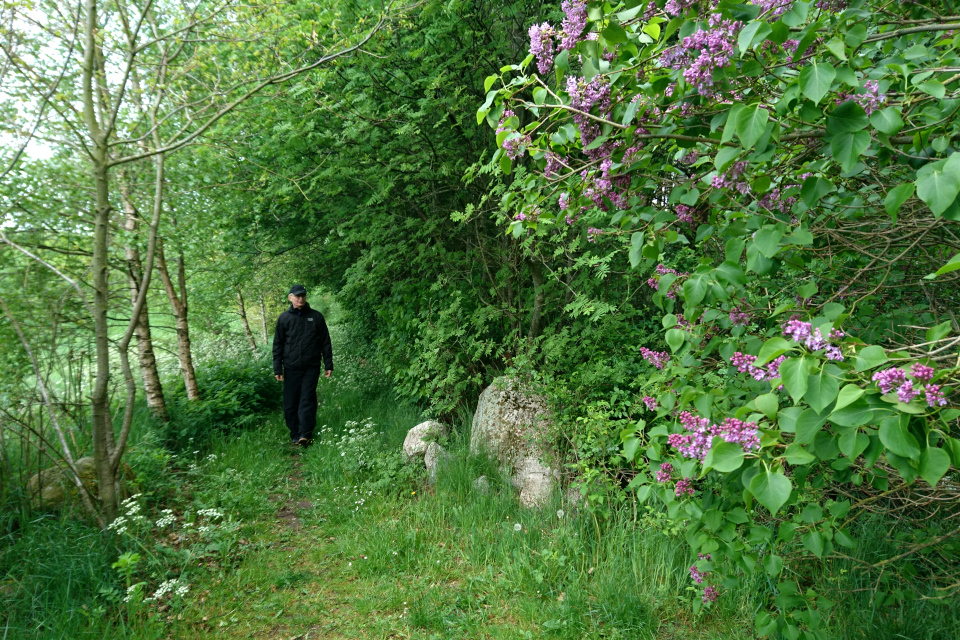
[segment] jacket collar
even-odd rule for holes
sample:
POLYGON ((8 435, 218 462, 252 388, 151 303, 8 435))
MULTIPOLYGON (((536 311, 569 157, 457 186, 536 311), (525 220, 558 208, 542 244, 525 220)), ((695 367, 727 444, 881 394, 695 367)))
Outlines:
POLYGON ((305 303, 305 305, 302 310, 298 310, 294 308, 291 303, 288 312, 298 316, 308 312, 311 310, 309 303, 305 303))

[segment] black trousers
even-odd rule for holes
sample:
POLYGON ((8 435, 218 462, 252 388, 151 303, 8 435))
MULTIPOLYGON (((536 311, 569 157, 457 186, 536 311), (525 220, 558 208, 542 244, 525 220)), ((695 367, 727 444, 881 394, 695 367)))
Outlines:
POLYGON ((291 440, 295 442, 301 438, 312 438, 315 427, 318 403, 317 387, 321 372, 321 368, 313 368, 295 370, 285 369, 283 384, 283 405, 285 421, 290 433, 291 440))

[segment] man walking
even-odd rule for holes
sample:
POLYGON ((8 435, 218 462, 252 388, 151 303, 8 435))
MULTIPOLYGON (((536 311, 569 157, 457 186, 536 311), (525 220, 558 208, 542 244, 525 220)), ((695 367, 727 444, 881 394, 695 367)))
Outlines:
POLYGON ((321 358, 325 377, 330 378, 333 369, 331 340, 324 318, 320 312, 311 308, 306 301, 306 288, 302 285, 294 285, 289 292, 290 308, 279 316, 276 326, 273 344, 273 366, 276 380, 283 382, 283 406, 285 419, 293 445, 305 446, 310 443, 316 423, 317 405, 317 387, 321 370, 321 358))

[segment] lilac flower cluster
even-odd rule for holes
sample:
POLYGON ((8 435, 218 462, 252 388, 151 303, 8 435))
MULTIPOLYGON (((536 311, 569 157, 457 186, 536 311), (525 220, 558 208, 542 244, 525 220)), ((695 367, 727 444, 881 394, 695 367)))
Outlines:
POLYGON ((892 368, 874 373, 872 379, 877 385, 882 394, 887 394, 896 389, 898 400, 905 403, 909 403, 923 391, 929 407, 945 406, 947 404, 945 394, 941 385, 929 384, 935 374, 935 368, 918 363, 914 363, 911 367, 909 373, 913 380, 908 380, 906 372, 898 368, 892 368))
POLYGON ((692 485, 692 481, 687 478, 682 478, 676 482, 674 491, 677 497, 684 495, 692 496, 696 493, 692 485))
POLYGON ((556 33, 552 26, 549 23, 545 22, 540 25, 533 24, 529 29, 530 43, 529 52, 534 55, 537 61, 537 67, 540 74, 547 74, 553 64, 554 50, 554 43, 553 38, 556 33))
POLYGON ((660 470, 656 473, 655 477, 656 481, 660 483, 664 483, 670 481, 672 475, 673 469, 673 465, 669 463, 665 463, 661 465, 660 470))
POLYGON ((683 79, 701 95, 709 97, 715 95, 713 76, 714 70, 727 66, 732 56, 736 42, 736 34, 743 24, 738 21, 724 20, 720 14, 712 14, 709 19, 707 29, 703 29, 683 39, 679 46, 675 46, 664 53, 659 61, 663 66, 682 71, 683 79))
POLYGON ((747 373, 757 381, 773 380, 780 377, 779 370, 780 364, 785 360, 786 356, 781 356, 775 359, 766 365, 766 369, 754 366, 752 363, 756 360, 756 356, 735 352, 730 359, 731 364, 737 368, 738 372, 743 373, 747 373))
POLYGON ((843 331, 835 329, 825 338, 819 328, 813 329, 811 323, 792 318, 783 327, 784 336, 802 344, 812 351, 825 350, 826 357, 831 360, 840 361, 844 359, 840 347, 828 341, 832 340, 841 340, 845 335, 843 331))
POLYGON ((687 165, 692 165, 699 157, 699 153, 696 149, 692 149, 680 159, 680 162, 687 165))
POLYGON ((714 602, 718 599, 718 592, 715 587, 711 585, 706 587, 702 596, 702 602, 706 604, 714 602))
POLYGON ((908 403, 919 394, 919 391, 914 390, 913 383, 909 381, 902 384, 897 390, 897 395, 900 402, 908 403))
POLYGON ((515 159, 522 155, 526 147, 531 144, 531 138, 527 135, 516 138, 506 138, 502 144, 502 147, 507 156, 511 159, 515 159))
POLYGON ((601 162, 599 170, 591 175, 587 170, 583 170, 580 175, 585 185, 583 196, 590 199, 598 208, 604 210, 608 208, 604 202, 605 196, 617 209, 625 209, 629 207, 625 192, 631 180, 629 174, 612 177, 611 172, 613 161, 608 157, 601 162))
POLYGON ((790 212, 797 199, 796 197, 792 196, 786 198, 782 197, 780 188, 775 188, 763 195, 758 202, 759 206, 769 211, 779 210, 780 212, 785 214, 790 212))
POLYGON ((675 206, 677 221, 682 223, 689 224, 693 224, 693 218, 692 214, 693 208, 689 206, 681 204, 675 206))
MULTIPOLYGON (((531 145, 531 140, 528 134, 517 138, 509 138, 504 140, 502 146, 507 156, 511 159, 515 159, 522 154, 525 147, 531 145)), ((510 110, 505 110, 502 115, 495 133, 499 134, 505 131, 511 131, 504 125, 509 118, 516 116, 514 112, 510 110)))
MULTIPOLYGON (((569 164, 569 162, 565 162, 566 158, 562 159, 557 155, 549 151, 544 155, 547 161, 544 170, 544 176, 548 179, 558 176, 564 166, 569 164)), ((561 197, 565 197, 564 193, 561 197)), ((560 208, 567 208, 563 206, 560 208)))
POLYGON ((587 4, 586 0, 565 0, 560 4, 565 16, 561 24, 561 29, 563 36, 559 48, 567 50, 574 48, 582 39, 582 34, 587 22, 587 4))
POLYGON ((651 396, 644 396, 642 400, 645 405, 649 411, 657 411, 658 405, 656 399, 651 396))
POLYGON ((918 363, 911 364, 910 372, 914 379, 921 383, 930 382, 935 374, 935 368, 918 363))
POLYGON ((875 372, 871 379, 876 382, 882 394, 890 393, 893 389, 900 386, 907 381, 905 372, 897 368, 875 372))
POLYGON ((597 236, 602 234, 603 232, 601 229, 593 228, 592 227, 587 229, 588 242, 595 242, 597 236))
POLYGON ((740 306, 734 306, 729 313, 730 322, 735 326, 746 326, 751 321, 752 317, 750 313, 742 311, 740 306))
POLYGON ((818 0, 815 6, 824 11, 835 13, 841 13, 848 5, 847 0, 818 0))
POLYGON ((663 369, 664 367, 671 359, 669 354, 665 352, 659 352, 651 350, 645 347, 641 347, 640 351, 644 359, 651 363, 658 369, 663 369))
MULTIPOLYGON (((689 569, 690 574, 692 579, 698 584, 702 583, 707 574, 705 574, 698 569, 696 565, 692 565, 689 569)), ((711 561, 711 554, 706 554, 698 553, 698 559, 702 560, 711 561)))
POLYGON ((697 569, 696 565, 691 565, 689 569, 690 575, 691 577, 697 584, 701 584, 705 578, 705 574, 697 569))
POLYGON ((561 210, 565 210, 569 208, 569 195, 565 192, 560 194, 558 202, 559 207, 561 210))
POLYGON ((732 164, 725 172, 716 174, 712 181, 712 186, 718 189, 729 188, 733 188, 743 195, 750 192, 751 188, 748 182, 739 179, 743 174, 749 164, 745 161, 741 161, 732 164))
POLYGON ((879 84, 875 81, 869 80, 865 82, 862 93, 851 94, 846 92, 839 93, 835 103, 839 105, 849 100, 852 100, 861 106, 867 115, 880 108, 886 103, 887 98, 885 94, 881 95, 879 89, 879 84))
POLYGON ((566 90, 571 99, 571 107, 589 113, 594 106, 598 107, 601 113, 606 113, 610 107, 610 85, 598 74, 588 82, 582 77, 571 76, 567 78, 566 90))
POLYGON ((793 0, 753 0, 753 4, 761 8, 767 20, 773 22, 789 10, 793 4, 793 0))
POLYGON ((697 0, 668 0, 664 7, 665 13, 672 16, 682 16, 689 8, 697 3, 697 0))
POLYGON ((503 113, 499 121, 498 126, 495 132, 497 135, 505 131, 509 130, 504 123, 510 118, 516 115, 512 110, 506 109, 503 113))
MULTIPOLYGON (((677 279, 670 288, 664 295, 670 299, 676 299, 676 290, 679 286, 679 280, 689 275, 684 272, 679 272, 662 264, 658 264, 656 268, 656 273, 660 276, 671 274, 676 275, 677 279)), ((648 279, 647 285, 654 290, 659 291, 659 277, 655 276, 648 279)))
POLYGON ((680 421, 687 433, 674 434, 668 435, 668 443, 675 448, 685 457, 703 460, 706 456, 712 445, 713 438, 718 437, 727 442, 738 443, 746 450, 759 449, 760 442, 756 423, 747 422, 733 418, 728 418, 718 425, 712 424, 709 419, 699 417, 689 412, 682 412, 679 417, 680 421))
POLYGON ((947 402, 943 391, 941 385, 928 384, 924 387, 927 404, 931 407, 942 406, 946 406, 947 402))

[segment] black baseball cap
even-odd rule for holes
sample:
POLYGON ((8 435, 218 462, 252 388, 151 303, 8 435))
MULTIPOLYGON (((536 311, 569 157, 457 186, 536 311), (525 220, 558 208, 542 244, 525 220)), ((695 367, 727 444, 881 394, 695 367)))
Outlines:
POLYGON ((293 295, 306 295, 306 291, 305 287, 301 284, 295 284, 290 288, 289 293, 293 295))

